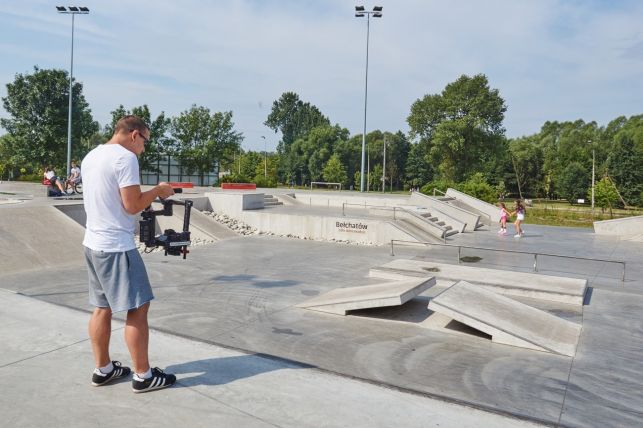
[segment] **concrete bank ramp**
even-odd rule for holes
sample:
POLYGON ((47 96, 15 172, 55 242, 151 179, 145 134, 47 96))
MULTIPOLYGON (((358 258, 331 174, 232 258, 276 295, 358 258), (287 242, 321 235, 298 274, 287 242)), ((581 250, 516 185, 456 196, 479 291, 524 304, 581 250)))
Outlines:
POLYGON ((274 197, 275 197, 286 205, 295 206, 309 206, 309 204, 301 201, 297 199, 294 194, 275 194, 274 197))
POLYGON ((84 259, 82 243, 85 228, 53 206, 23 207, 19 206, 4 207, 0 212, 0 274, 6 274, 52 267, 76 265, 84 266, 84 259))
POLYGON ((297 305, 301 308, 341 315, 346 315, 348 311, 371 308, 402 305, 420 294, 435 284, 435 277, 423 277, 387 282, 371 285, 335 289, 297 305))
POLYGON ((429 309, 439 313, 492 336, 492 341, 498 343, 559 354, 574 357, 581 330, 581 326, 548 313, 471 284, 465 281, 460 281, 429 301, 429 309))
POLYGON ((634 216, 625 218, 597 221, 593 223, 594 232, 599 235, 607 235, 618 236, 624 239, 631 239, 640 242, 640 237, 643 233, 643 216, 634 216))
POLYGON ((500 294, 534 298, 576 305, 582 305, 587 287, 587 280, 583 279, 553 276, 531 273, 507 271, 495 269, 473 267, 404 259, 397 259, 380 267, 370 269, 369 276, 386 279, 398 279, 402 276, 425 275, 431 275, 437 278, 458 281, 468 281, 489 290, 500 294))

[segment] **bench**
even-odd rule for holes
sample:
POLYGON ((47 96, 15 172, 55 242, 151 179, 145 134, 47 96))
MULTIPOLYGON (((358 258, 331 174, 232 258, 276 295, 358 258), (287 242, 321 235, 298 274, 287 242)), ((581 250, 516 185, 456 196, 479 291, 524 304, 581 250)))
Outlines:
POLYGON ((256 190, 256 184, 254 183, 221 183, 221 189, 226 190, 256 190))

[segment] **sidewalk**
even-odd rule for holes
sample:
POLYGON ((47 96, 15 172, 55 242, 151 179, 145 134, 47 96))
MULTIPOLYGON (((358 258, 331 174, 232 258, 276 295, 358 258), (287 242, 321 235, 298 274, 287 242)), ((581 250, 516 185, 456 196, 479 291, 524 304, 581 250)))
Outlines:
MULTIPOLYGON (((89 386, 93 362, 86 331, 89 314, 48 303, 0 289, 0 377, 2 425, 11 427, 42 426, 88 427, 158 426, 209 427, 217 426, 254 427, 276 426, 283 427, 435 427, 508 427, 537 425, 510 418, 342 377, 287 362, 239 352, 154 331, 151 332, 150 349, 152 364, 177 374, 178 384, 170 388, 143 394, 132 394, 130 382, 125 380, 103 387, 89 386)), ((129 357, 122 337, 123 323, 113 321, 112 358, 129 365, 129 357)))

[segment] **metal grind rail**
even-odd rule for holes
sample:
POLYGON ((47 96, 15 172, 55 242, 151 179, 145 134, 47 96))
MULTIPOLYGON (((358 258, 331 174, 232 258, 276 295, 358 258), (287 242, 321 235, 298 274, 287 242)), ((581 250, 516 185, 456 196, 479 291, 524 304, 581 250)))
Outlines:
POLYGON ((368 208, 372 208, 385 211, 393 211, 393 220, 397 220, 397 213, 401 213, 404 215, 408 215, 414 218, 423 224, 429 227, 436 229, 440 231, 441 236, 435 238, 443 239, 445 243, 448 229, 439 225, 433 223, 416 213, 401 207, 393 206, 383 206, 363 204, 349 203, 344 202, 342 205, 342 216, 345 216, 345 208, 348 206, 352 206, 359 207, 364 209, 368 208))
POLYGON ((461 252, 462 248, 509 253, 534 255, 533 271, 538 273, 538 256, 553 257, 597 262, 621 264, 623 269, 622 270, 621 282, 624 283, 626 274, 626 261, 612 260, 596 259, 573 256, 557 254, 543 253, 530 252, 515 250, 498 249, 494 248, 460 245, 425 242, 398 240, 391 240, 391 256, 395 256, 394 251, 394 243, 420 245, 434 245, 444 247, 452 247, 458 249, 458 264, 461 264, 461 252))

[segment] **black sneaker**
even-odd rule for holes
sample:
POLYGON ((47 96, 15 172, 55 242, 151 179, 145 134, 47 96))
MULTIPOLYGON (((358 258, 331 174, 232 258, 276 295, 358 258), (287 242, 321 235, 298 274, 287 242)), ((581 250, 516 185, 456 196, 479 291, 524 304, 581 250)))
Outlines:
POLYGON ((113 366, 113 370, 107 374, 103 374, 99 369, 95 369, 92 376, 92 386, 101 386, 106 384, 110 382, 115 379, 129 375, 131 371, 129 367, 122 366, 119 361, 112 361, 113 366))
POLYGON ((147 379, 143 379, 135 374, 132 381, 132 388, 134 393, 138 393, 161 389, 171 386, 176 382, 176 376, 172 374, 167 374, 157 367, 152 369, 152 376, 147 379))

